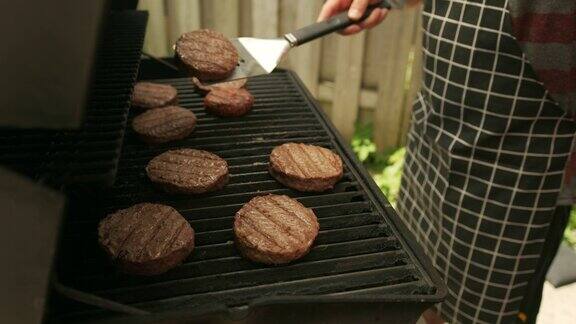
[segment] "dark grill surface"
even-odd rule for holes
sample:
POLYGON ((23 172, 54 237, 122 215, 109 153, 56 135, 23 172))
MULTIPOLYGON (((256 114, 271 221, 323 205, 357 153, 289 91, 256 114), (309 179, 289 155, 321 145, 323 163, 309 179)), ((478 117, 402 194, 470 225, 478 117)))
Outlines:
POLYGON ((0 164, 28 175, 36 180, 54 185, 85 183, 111 185, 115 177, 126 122, 131 92, 137 74, 148 13, 132 11, 112 13, 108 18, 96 59, 93 76, 93 81, 88 104, 81 129, 76 131, 30 130, 0 130, 0 164))
MULTIPOLYGON (((350 160, 350 154, 335 137, 332 127, 323 118, 317 107, 291 72, 281 71, 250 80, 247 87, 256 97, 253 111, 243 118, 223 119, 207 115, 202 108, 202 98, 187 79, 156 80, 177 86, 181 105, 194 111, 198 118, 198 127, 190 138, 161 146, 146 146, 139 141, 131 129, 127 131, 116 184, 107 195, 74 205, 64 231, 59 276, 64 284, 112 300, 154 312, 184 308, 199 312, 223 304, 228 307, 250 304, 254 299, 275 296, 315 296, 321 300, 333 298, 353 298, 374 296, 381 301, 438 301, 437 287, 428 270, 414 256, 411 248, 403 241, 391 219, 397 217, 375 188, 367 185, 366 174, 360 174, 356 160, 350 160), (98 221, 110 212, 140 202, 159 202, 177 208, 196 230, 196 247, 191 256, 184 264, 163 275, 147 278, 133 277, 116 273, 97 245, 96 229, 98 221), (242 258, 234 248, 232 226, 234 213, 253 196, 268 193, 285 194, 295 198, 315 212, 319 219, 320 233, 314 247, 306 257, 289 265, 272 267, 252 263, 242 258), (168 149, 182 147, 197 148, 211 151, 226 159, 230 167, 230 182, 223 190, 200 196, 176 196, 163 193, 155 189, 146 177, 144 166, 150 159, 168 149), (332 192, 304 194, 287 188, 275 181, 268 173, 268 155, 274 146, 291 141, 317 144, 337 151, 345 162, 345 175, 332 192), (102 209, 95 207, 99 198, 102 209)), ((81 311, 96 315, 81 305, 61 302, 60 314, 81 311)))

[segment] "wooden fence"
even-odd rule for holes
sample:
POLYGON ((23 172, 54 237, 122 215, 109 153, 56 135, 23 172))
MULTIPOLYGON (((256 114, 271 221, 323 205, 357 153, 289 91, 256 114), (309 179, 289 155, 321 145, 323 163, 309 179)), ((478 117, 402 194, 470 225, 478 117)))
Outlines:
MULTIPOLYGON (((332 121, 346 138, 351 139, 356 121, 374 123, 374 139, 379 150, 402 145, 408 128, 411 105, 421 80, 420 33, 420 7, 392 11, 384 22, 373 30, 350 37, 331 35, 320 41, 315 41, 293 50, 281 66, 295 71, 320 102, 332 121)), ((241 36, 276 37, 315 21, 323 1, 319 0, 141 0, 139 7, 150 12, 145 51, 153 55, 162 56, 172 56, 172 45, 183 32, 204 28, 215 29, 230 37, 241 36)))

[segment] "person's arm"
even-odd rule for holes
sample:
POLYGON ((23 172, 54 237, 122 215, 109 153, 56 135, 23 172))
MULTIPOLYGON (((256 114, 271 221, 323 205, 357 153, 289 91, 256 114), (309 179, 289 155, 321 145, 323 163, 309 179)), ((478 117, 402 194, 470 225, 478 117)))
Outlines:
MULTIPOLYGON (((348 16, 352 19, 359 19, 364 13, 368 5, 377 1, 374 0, 327 0, 321 10, 317 20, 322 21, 327 19, 343 11, 348 10, 348 16)), ((378 8, 372 11, 370 16, 360 23, 350 26, 339 32, 344 35, 348 35, 355 34, 365 29, 369 29, 377 25, 384 20, 388 12, 387 9, 378 8)), ((405 4, 409 6, 421 2, 421 0, 388 0, 395 7, 400 7, 405 4)))

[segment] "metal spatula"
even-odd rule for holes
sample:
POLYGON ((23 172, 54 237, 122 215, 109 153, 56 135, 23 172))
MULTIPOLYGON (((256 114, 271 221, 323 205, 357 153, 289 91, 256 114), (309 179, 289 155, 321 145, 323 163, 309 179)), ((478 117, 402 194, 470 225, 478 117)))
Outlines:
POLYGON ((240 79, 260 75, 267 74, 273 71, 287 52, 292 48, 301 45, 325 35, 345 28, 351 25, 362 21, 368 17, 375 8, 385 8, 390 9, 390 3, 386 0, 382 0, 369 6, 362 17, 356 21, 349 18, 347 12, 343 12, 325 21, 312 24, 285 35, 281 38, 273 39, 264 39, 243 37, 231 39, 239 54, 239 60, 238 65, 232 75, 226 79, 205 83, 210 84, 230 81, 236 79, 240 79))

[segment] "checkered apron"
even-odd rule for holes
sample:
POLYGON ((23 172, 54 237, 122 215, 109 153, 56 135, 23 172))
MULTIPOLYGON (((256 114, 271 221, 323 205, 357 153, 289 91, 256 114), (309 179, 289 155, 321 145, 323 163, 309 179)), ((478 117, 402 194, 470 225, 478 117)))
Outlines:
POLYGON ((421 91, 415 101, 400 194, 397 208, 402 218, 431 259, 448 286, 447 300, 438 306, 443 318, 451 323, 509 323, 515 321, 526 288, 533 275, 554 209, 576 129, 575 124, 549 97, 514 38, 506 0, 427 0, 423 15, 424 78, 421 91))

